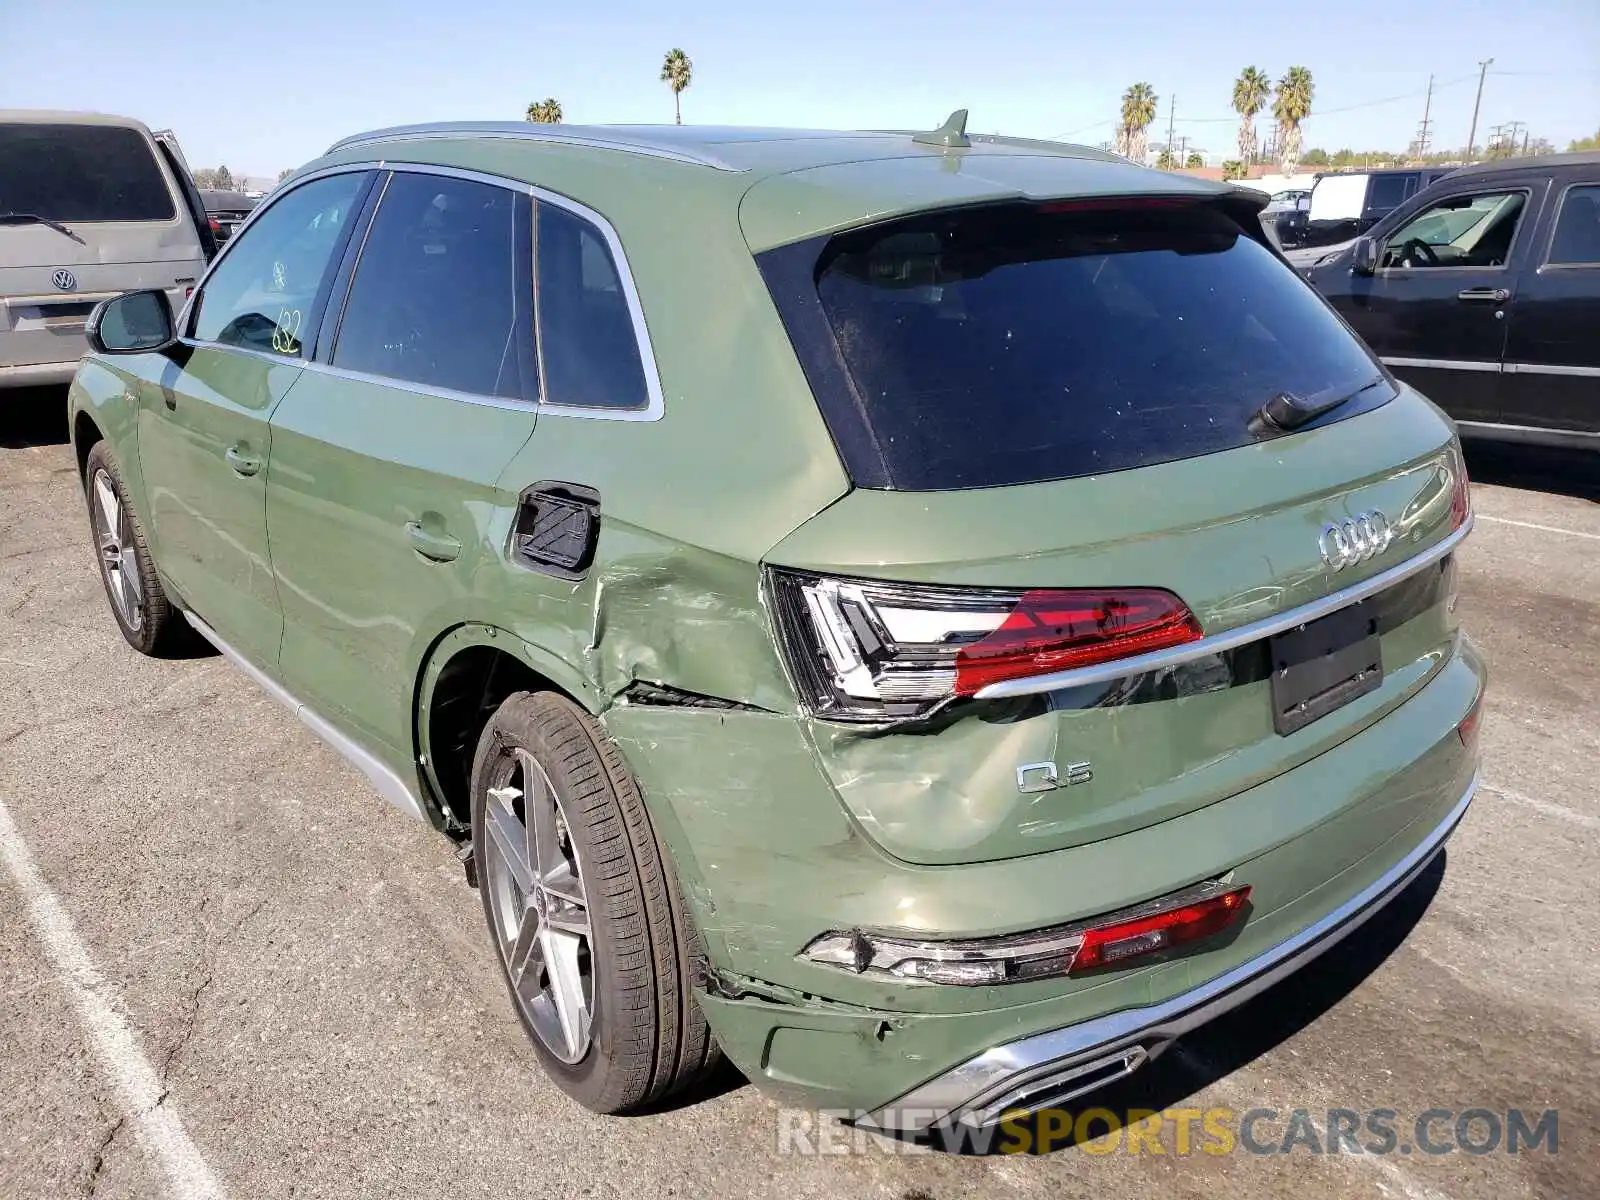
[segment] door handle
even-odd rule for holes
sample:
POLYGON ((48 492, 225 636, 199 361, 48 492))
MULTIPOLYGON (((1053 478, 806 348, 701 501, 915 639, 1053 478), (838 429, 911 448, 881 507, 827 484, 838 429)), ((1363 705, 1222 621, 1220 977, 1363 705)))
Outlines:
POLYGON ((419 522, 414 521, 406 523, 406 531, 413 548, 425 558, 438 562, 449 562, 458 557, 461 549, 461 542, 447 533, 432 531, 419 522))
POLYGON ((240 445, 235 444, 226 450, 224 457, 231 469, 238 475, 244 477, 254 476, 261 470, 262 460, 257 456, 251 454, 240 445))
POLYGON ((1508 289, 1500 288, 1479 287, 1462 290, 1457 293, 1458 300, 1498 303, 1504 302, 1510 299, 1511 293, 1508 289))

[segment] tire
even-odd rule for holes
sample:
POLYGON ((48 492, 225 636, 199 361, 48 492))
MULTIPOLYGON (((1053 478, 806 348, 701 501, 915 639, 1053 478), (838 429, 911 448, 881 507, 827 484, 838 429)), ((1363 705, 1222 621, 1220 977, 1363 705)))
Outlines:
POLYGON ((655 839, 639 789, 618 752, 591 717, 565 697, 551 692, 521 692, 508 697, 489 720, 477 744, 471 779, 473 858, 484 913, 514 1007, 548 1075, 566 1093, 594 1112, 613 1114, 638 1110, 702 1079, 714 1069, 720 1057, 691 989, 703 951, 680 895, 668 860, 655 839), (588 1005, 587 1038, 581 1020, 570 1017, 575 995, 588 1005), (514 847, 520 835, 525 858, 514 862, 514 847))
POLYGON ((139 517, 132 507, 119 468, 104 439, 92 445, 86 460, 85 489, 92 534, 101 578, 112 613, 126 642, 141 654, 157 656, 174 647, 184 631, 184 620, 169 602, 153 563, 139 517))

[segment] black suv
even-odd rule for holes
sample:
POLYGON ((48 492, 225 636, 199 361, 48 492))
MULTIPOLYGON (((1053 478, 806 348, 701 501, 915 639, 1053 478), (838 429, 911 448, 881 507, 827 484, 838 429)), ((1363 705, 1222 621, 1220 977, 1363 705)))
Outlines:
POLYGON ((1298 250, 1331 246, 1348 241, 1363 233, 1412 197, 1451 171, 1449 167, 1427 167, 1319 174, 1314 185, 1306 218, 1289 232, 1280 225, 1280 241, 1284 248, 1298 250))
POLYGON ((1526 158, 1459 169, 1411 199, 1346 248, 1305 269, 1304 273, 1397 375, 1416 386, 1458 420, 1463 435, 1600 449, 1600 152, 1526 158))

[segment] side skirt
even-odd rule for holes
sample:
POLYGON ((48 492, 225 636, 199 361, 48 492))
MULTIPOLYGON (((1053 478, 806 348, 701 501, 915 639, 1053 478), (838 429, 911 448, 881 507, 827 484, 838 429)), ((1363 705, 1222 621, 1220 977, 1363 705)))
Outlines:
POLYGON ((188 623, 204 638, 253 681, 297 716, 305 726, 325 742, 365 776, 381 796, 406 814, 430 824, 425 810, 414 789, 369 751, 346 736, 320 715, 300 701, 254 664, 245 658, 193 612, 181 610, 188 623))

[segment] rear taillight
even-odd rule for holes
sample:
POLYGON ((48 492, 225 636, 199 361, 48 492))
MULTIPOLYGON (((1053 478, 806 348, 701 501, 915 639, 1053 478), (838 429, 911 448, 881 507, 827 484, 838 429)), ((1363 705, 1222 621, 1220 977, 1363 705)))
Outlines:
POLYGON ((1478 749, 1483 692, 1480 692, 1469 711, 1457 727, 1458 736, 1463 746, 1469 753, 1476 754, 1478 749))
POLYGON ((992 685, 1125 658, 1198 640, 1204 633, 1186 605, 1172 593, 1155 588, 1102 588, 1010 590, 921 586, 836 578, 774 570, 771 577, 784 648, 805 701, 815 714, 842 720, 893 720, 925 716, 953 699, 978 695, 992 685))
POLYGON ((1460 444, 1452 445, 1449 457, 1449 468, 1452 476, 1451 483, 1451 530, 1457 529, 1466 524, 1471 516, 1470 482, 1460 444))
POLYGON ((1087 929, 1068 973, 1076 974, 1121 964, 1129 960, 1165 950, 1179 944, 1211 936, 1233 924, 1244 911, 1252 888, 1244 886, 1211 898, 1153 915, 1087 929))
POLYGON ((209 218, 209 226, 213 234, 220 234, 222 229, 220 222, 215 218, 209 218))

